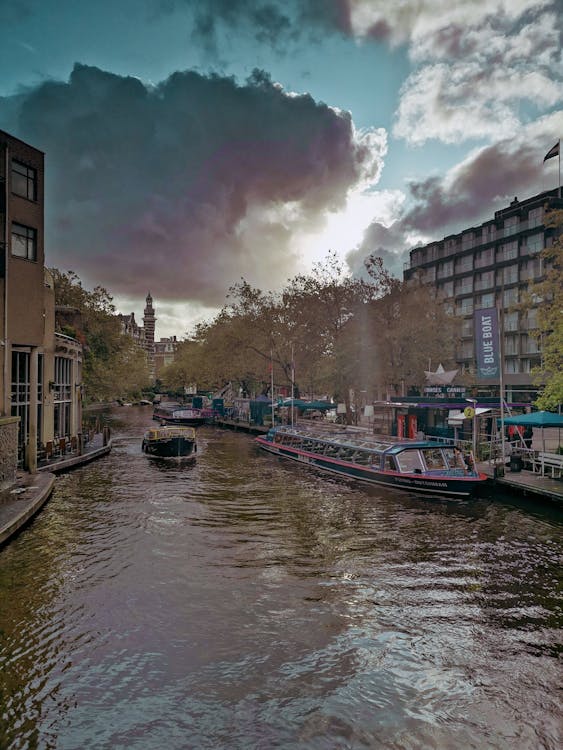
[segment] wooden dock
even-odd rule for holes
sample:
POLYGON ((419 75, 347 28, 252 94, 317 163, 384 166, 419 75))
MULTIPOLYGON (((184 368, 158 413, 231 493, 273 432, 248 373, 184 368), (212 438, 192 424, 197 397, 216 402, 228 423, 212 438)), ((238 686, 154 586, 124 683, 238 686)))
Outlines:
POLYGON ((526 496, 534 496, 543 498, 563 506, 563 480, 546 477, 525 469, 518 472, 511 472, 507 467, 503 476, 495 477, 495 468, 493 464, 485 463, 477 463, 478 471, 485 473, 489 478, 488 487, 497 487, 507 490, 515 490, 526 496))

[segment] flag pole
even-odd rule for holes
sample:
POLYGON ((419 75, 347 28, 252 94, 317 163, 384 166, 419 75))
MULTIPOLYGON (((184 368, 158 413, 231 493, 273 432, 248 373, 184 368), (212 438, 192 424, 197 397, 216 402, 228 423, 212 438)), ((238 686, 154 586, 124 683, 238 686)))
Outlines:
POLYGON ((292 342, 291 349, 291 426, 293 429, 294 423, 294 381, 295 377, 294 356, 294 347, 292 342))
MULTIPOLYGON (((504 411, 505 398, 504 389, 504 302, 503 298, 501 303, 497 309, 498 318, 499 354, 500 366, 499 379, 500 401, 501 435, 501 449, 502 471, 504 473, 505 459, 505 434, 504 411)), ((503 290, 502 295, 504 298, 504 292, 503 290)), ((504 290, 504 284, 503 283, 502 288, 504 290)))
POLYGON ((271 382, 271 401, 272 423, 272 427, 276 426, 275 425, 275 417, 274 394, 274 384, 273 361, 273 352, 271 349, 271 360, 270 364, 271 382))

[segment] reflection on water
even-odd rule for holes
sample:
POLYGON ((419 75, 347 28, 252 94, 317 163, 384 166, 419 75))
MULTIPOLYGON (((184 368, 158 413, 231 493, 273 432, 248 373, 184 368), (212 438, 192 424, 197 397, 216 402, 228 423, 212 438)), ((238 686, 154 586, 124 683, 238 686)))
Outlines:
POLYGON ((360 487, 308 473, 306 469, 258 452, 247 434, 200 428, 196 460, 158 460, 141 454, 141 434, 150 421, 150 409, 117 409, 111 416, 115 447, 110 456, 58 479, 52 499, 32 525, 0 552, 0 748, 11 748, 330 748, 557 748, 559 739, 559 670, 561 513, 513 500, 430 500, 360 487))

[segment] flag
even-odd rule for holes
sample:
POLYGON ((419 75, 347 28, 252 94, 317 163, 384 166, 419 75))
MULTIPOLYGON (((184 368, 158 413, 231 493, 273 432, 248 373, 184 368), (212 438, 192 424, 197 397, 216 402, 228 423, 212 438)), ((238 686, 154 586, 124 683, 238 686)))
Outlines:
POLYGON ((558 141, 547 153, 544 158, 544 162, 549 159, 558 155, 559 155, 560 151, 560 141, 558 141))

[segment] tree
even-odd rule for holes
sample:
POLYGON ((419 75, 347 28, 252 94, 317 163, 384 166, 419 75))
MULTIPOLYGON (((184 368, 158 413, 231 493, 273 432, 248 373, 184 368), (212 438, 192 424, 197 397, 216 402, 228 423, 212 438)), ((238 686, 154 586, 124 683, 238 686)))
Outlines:
POLYGON ((76 338, 82 343, 84 351, 83 366, 83 377, 87 399, 95 401, 107 401, 122 396, 137 396, 150 382, 146 354, 130 337, 122 333, 119 321, 116 316, 112 298, 108 291, 101 286, 97 286, 91 291, 85 290, 77 274, 72 271, 63 272, 57 269, 50 269, 54 280, 56 305, 70 307, 78 311, 78 322, 73 326, 66 325, 63 332, 76 338))
POLYGON ((552 410, 557 409, 563 402, 563 233, 563 210, 552 210, 546 216, 546 226, 554 229, 554 238, 552 244, 541 252, 545 270, 545 277, 541 282, 534 284, 529 288, 526 303, 526 308, 537 307, 537 329, 532 333, 539 342, 542 358, 540 367, 535 370, 536 382, 542 386, 536 405, 541 409, 552 410))
POLYGON ((438 297, 433 286, 424 283, 419 277, 407 282, 392 277, 385 269, 380 258, 370 257, 366 263, 368 272, 376 281, 381 294, 370 303, 368 313, 372 367, 372 384, 389 390, 395 393, 403 393, 408 387, 420 385, 429 361, 447 363, 454 362, 457 327, 457 321, 438 297))

